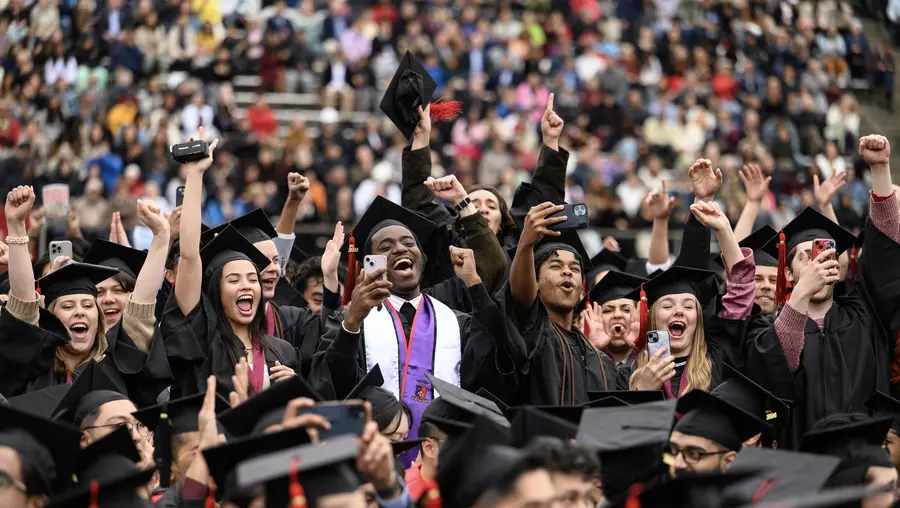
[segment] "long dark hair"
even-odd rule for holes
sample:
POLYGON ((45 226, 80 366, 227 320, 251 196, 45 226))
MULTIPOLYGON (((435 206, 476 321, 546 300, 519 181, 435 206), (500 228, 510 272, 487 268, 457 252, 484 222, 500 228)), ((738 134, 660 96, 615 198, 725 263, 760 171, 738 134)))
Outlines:
MULTIPOLYGON (((207 291, 207 295, 215 311, 218 329, 228 355, 233 364, 237 364, 245 354, 243 343, 236 335, 224 310, 220 285, 225 264, 222 267, 214 271, 210 277, 207 291)), ((256 312, 249 326, 251 338, 261 346, 264 352, 273 352, 277 358, 277 353, 272 346, 271 341, 266 332, 265 311, 267 302, 262 295, 262 288, 260 282, 260 301, 256 312)), ((283 363, 284 359, 278 357, 279 361, 283 363)), ((260 275, 257 268, 257 275, 260 275)))
POLYGON ((510 214, 508 204, 504 198, 496 188, 479 184, 470 186, 468 190, 469 193, 482 190, 492 193, 498 201, 501 218, 500 230, 497 234, 499 238, 507 234, 511 234, 516 230, 516 226, 510 214))

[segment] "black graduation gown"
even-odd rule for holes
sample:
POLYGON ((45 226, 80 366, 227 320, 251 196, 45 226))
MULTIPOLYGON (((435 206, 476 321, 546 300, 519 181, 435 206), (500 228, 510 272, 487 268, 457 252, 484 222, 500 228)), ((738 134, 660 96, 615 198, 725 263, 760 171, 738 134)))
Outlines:
MULTIPOLYGON (((328 318, 325 331, 319 342, 318 351, 314 357, 309 381, 325 398, 341 400, 346 397, 367 372, 365 360, 366 342, 364 325, 358 334, 350 334, 344 330, 342 324, 346 310, 338 310, 328 318)), ((462 351, 460 374, 462 388, 472 391, 479 389, 477 367, 482 365, 485 357, 493 351, 493 338, 484 339, 480 337, 481 326, 472 326, 472 319, 469 313, 474 309, 480 309, 490 305, 490 298, 483 283, 469 288, 457 277, 427 289, 423 293, 443 303, 455 312, 459 325, 462 351)))
POLYGON ((570 406, 589 402, 588 391, 628 390, 627 371, 620 371, 611 358, 602 352, 593 348, 581 332, 573 327, 569 332, 557 329, 550 320, 539 296, 535 301, 527 316, 519 319, 507 285, 495 297, 505 318, 506 333, 517 353, 517 373, 519 380, 518 391, 508 403, 512 405, 559 405, 570 406))
MULTIPOLYGON (((299 352, 301 365, 301 370, 297 372, 305 378, 309 376, 313 357, 317 349, 319 338, 322 334, 324 318, 305 307, 283 306, 270 302, 277 314, 276 335, 296 348, 299 352)), ((324 305, 323 313, 327 312, 324 305)))
MULTIPOLYGON (((175 381, 172 386, 170 397, 173 399, 204 392, 206 385, 206 378, 213 373, 217 379, 217 392, 227 399, 233 388, 231 378, 234 373, 234 363, 229 356, 219 330, 215 310, 206 295, 202 295, 196 307, 186 317, 180 310, 174 292, 166 305, 160 327, 166 351, 175 381)), ((293 369, 298 375, 301 371, 299 352, 292 345, 281 339, 267 336, 267 342, 271 347, 264 349, 266 363, 269 368, 273 367, 276 361, 293 369)))
MULTIPOLYGON (((50 312, 41 308, 38 327, 15 318, 10 312, 0 312, 0 391, 6 398, 66 383, 66 376, 54 372, 55 350, 69 342, 68 334, 62 323, 50 312)), ((141 351, 123 329, 120 322, 107 332, 107 352, 99 364, 114 382, 121 393, 125 394, 139 407, 156 404, 156 397, 173 381, 161 339, 156 330, 148 353, 141 351)), ((86 364, 77 369, 73 376, 76 379, 86 364)))
POLYGON ((812 428, 818 419, 834 413, 865 412, 865 401, 877 390, 890 393, 890 367, 895 337, 889 330, 900 309, 900 246, 869 222, 866 227, 864 253, 878 253, 878 257, 862 256, 859 261, 859 273, 853 289, 848 295, 837 298, 825 317, 824 331, 820 330, 814 320, 808 318, 805 327, 805 340, 798 370, 791 374, 786 362, 783 350, 773 325, 757 333, 748 347, 746 373, 755 381, 780 398, 794 401, 793 426, 797 435, 801 435, 812 428))

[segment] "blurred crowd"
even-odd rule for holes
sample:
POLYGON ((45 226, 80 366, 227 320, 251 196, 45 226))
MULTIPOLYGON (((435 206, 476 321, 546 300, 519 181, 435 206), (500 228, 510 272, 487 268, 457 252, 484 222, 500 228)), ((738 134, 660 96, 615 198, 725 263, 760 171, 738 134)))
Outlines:
POLYGON ((379 110, 379 100, 404 51, 413 51, 438 83, 436 98, 463 101, 464 115, 433 130, 435 173, 453 173, 464 183, 497 186, 507 199, 537 164, 541 115, 551 91, 566 125, 559 145, 570 151, 567 199, 590 205, 592 226, 623 229, 648 225, 641 203, 650 190, 663 188, 681 198, 680 214, 686 218, 690 189, 686 168, 700 156, 723 170, 722 207, 736 221, 746 197, 736 171, 748 162, 757 162, 772 179, 758 221, 780 227, 813 201, 812 178, 847 172, 846 184, 835 197, 835 210, 847 229, 860 228, 867 204, 867 174, 854 155, 860 120, 854 91, 872 89, 885 108, 892 108, 894 62, 889 48, 870 40, 848 2, 841 0, 504 0, 485 2, 458 0, 357 2, 344 0, 0 0, 0 152, 0 193, 20 183, 67 183, 83 228, 104 227, 118 210, 127 229, 137 226, 135 199, 156 200, 166 213, 185 177, 169 155, 169 147, 195 133, 200 125, 222 140, 216 159, 222 163, 205 182, 204 222, 214 226, 259 206, 274 215, 287 194, 286 173, 299 170, 312 181, 299 220, 310 222, 354 221, 378 194, 399 202, 400 156, 407 142, 379 110), (312 94, 317 100, 313 111, 282 111, 267 102, 275 92, 312 94), (258 75, 259 89, 246 109, 239 109, 234 77, 258 75))

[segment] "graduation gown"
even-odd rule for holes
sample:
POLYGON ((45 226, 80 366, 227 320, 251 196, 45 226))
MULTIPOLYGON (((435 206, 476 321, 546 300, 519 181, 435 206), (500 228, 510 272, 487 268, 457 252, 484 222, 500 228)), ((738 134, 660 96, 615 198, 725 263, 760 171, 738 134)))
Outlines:
POLYGON ((301 368, 297 373, 307 378, 311 369, 312 359, 316 352, 319 338, 322 334, 324 327, 323 321, 327 318, 326 308, 323 304, 322 310, 324 317, 312 312, 310 308, 278 305, 273 302, 268 303, 276 311, 276 331, 275 336, 287 342, 298 350, 300 358, 301 368))
MULTIPOLYGON (((186 316, 181 312, 174 293, 166 304, 160 328, 166 351, 175 381, 172 386, 171 399, 179 398, 204 392, 206 385, 206 378, 213 373, 217 379, 217 392, 227 399, 229 394, 233 389, 231 378, 234 373, 234 363, 230 357, 218 327, 217 319, 213 305, 205 294, 201 295, 201 300, 193 310, 186 316)), ((299 353, 295 347, 283 340, 275 337, 267 336, 268 347, 263 350, 267 369, 273 368, 276 361, 291 368, 299 375, 301 370, 299 353)))
MULTIPOLYGON (((346 310, 339 310, 330 316, 313 362, 309 381, 325 398, 341 400, 346 397, 367 372, 366 357, 366 331, 363 325, 358 334, 348 333, 342 325, 346 310)), ((490 298, 483 283, 467 288, 459 278, 453 278, 421 292, 425 295, 434 298, 453 310, 458 322, 460 333, 461 360, 459 369, 462 388, 472 391, 479 389, 476 369, 493 350, 493 340, 479 340, 481 326, 472 326, 472 319, 468 311, 490 306, 490 298)))
MULTIPOLYGON (((69 342, 68 333, 60 321, 49 311, 40 308, 38 325, 36 326, 16 318, 6 310, 0 312, 0 385, 0 393, 9 397, 67 383, 66 375, 55 373, 54 368, 56 350, 69 342)), ((127 395, 139 408, 155 404, 156 398, 173 380, 161 338, 155 330, 149 353, 140 350, 122 327, 121 321, 107 332, 107 350, 99 364, 115 383, 120 392, 127 395)), ((72 377, 76 379, 87 363, 77 369, 72 377)))
POLYGON ((895 337, 889 330, 900 309, 900 246, 884 234, 870 221, 866 226, 864 250, 879 256, 862 256, 859 262, 859 273, 853 289, 848 295, 836 298, 824 319, 824 329, 820 330, 815 321, 807 317, 804 327, 804 342, 798 369, 791 373, 780 341, 773 325, 762 330, 753 337, 748 349, 746 372, 749 377, 781 399, 794 400, 793 425, 796 434, 801 435, 812 428, 817 420, 832 413, 866 412, 865 401, 877 390, 890 394, 890 369, 895 337))
POLYGON ((620 371, 611 358, 591 345, 580 331, 574 328, 568 331, 560 329, 551 322, 539 295, 526 316, 519 319, 507 285, 495 297, 505 319, 506 334, 510 341, 509 346, 518 353, 516 374, 518 378, 518 390, 507 403, 511 405, 558 405, 571 406, 589 402, 588 391, 628 390, 627 371, 620 371))

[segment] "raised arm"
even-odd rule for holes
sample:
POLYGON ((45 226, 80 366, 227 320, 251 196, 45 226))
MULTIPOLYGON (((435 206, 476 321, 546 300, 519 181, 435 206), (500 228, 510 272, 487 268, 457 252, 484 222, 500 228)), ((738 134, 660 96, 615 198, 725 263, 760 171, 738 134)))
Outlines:
POLYGON ((744 165, 743 169, 739 171, 739 175, 744 185, 747 197, 743 210, 734 229, 734 234, 738 242, 748 237, 753 231, 755 222, 761 208, 761 204, 771 181, 771 177, 764 177, 758 164, 752 163, 744 165))
POLYGON ((664 181, 662 191, 653 190, 645 197, 644 206, 652 220, 651 240, 649 254, 647 262, 648 266, 648 274, 655 271, 655 267, 664 266, 668 263, 670 257, 669 244, 669 217, 674 206, 675 198, 667 195, 666 185, 664 181), (654 270, 649 269, 654 266, 654 270))
MULTIPOLYGON (((184 315, 188 315, 196 306, 200 300, 202 279, 203 274, 200 253, 201 219, 202 213, 201 208, 203 177, 206 170, 212 165, 214 150, 218 143, 217 138, 209 146, 209 154, 207 158, 186 165, 186 178, 180 230, 180 256, 175 287, 176 300, 180 309, 184 315)), ((201 126, 199 133, 199 139, 204 140, 204 130, 201 126)))
POLYGON ((29 186, 18 186, 8 193, 5 206, 5 211, 8 235, 6 239, 9 249, 9 269, 10 295, 21 301, 29 302, 38 300, 35 290, 35 279, 28 245, 29 241, 25 224, 25 218, 32 209, 35 201, 35 196, 33 188, 29 186))
POLYGON ((287 178, 289 192, 277 224, 276 229, 278 236, 274 239, 281 261, 282 275, 288 262, 295 238, 295 231, 297 214, 304 197, 310 186, 309 180, 304 176, 295 172, 290 172, 287 178))
POLYGON ((401 192, 401 203, 404 207, 418 212, 424 215, 432 221, 439 225, 447 223, 452 217, 445 207, 438 204, 433 200, 433 194, 423 185, 431 176, 432 169, 430 148, 431 126, 430 105, 423 110, 419 108, 419 121, 414 131, 412 146, 403 149, 401 164, 402 173, 401 192))
POLYGON ((566 171, 569 155, 567 151, 559 147, 559 139, 564 126, 564 120, 553 110, 554 100, 554 94, 550 93, 541 121, 542 141, 538 162, 533 175, 531 184, 533 188, 550 201, 561 203, 565 201, 565 193, 566 171))
MULTIPOLYGON (((842 187, 846 184, 847 172, 835 172, 824 182, 820 184, 818 175, 813 175, 814 195, 820 212, 826 217, 836 224, 840 225, 832 204, 834 194, 842 187)), ((842 280, 843 279, 849 265, 849 251, 846 251, 839 256, 839 263, 842 280)))
POLYGON ((547 216, 562 211, 564 206, 546 202, 531 208, 526 217, 524 226, 510 271, 509 277, 510 293, 516 308, 520 315, 526 315, 533 305, 537 296, 538 286, 535 267, 534 248, 539 241, 545 236, 560 236, 559 232, 547 228, 552 225, 566 221, 566 216, 551 218, 547 216))

